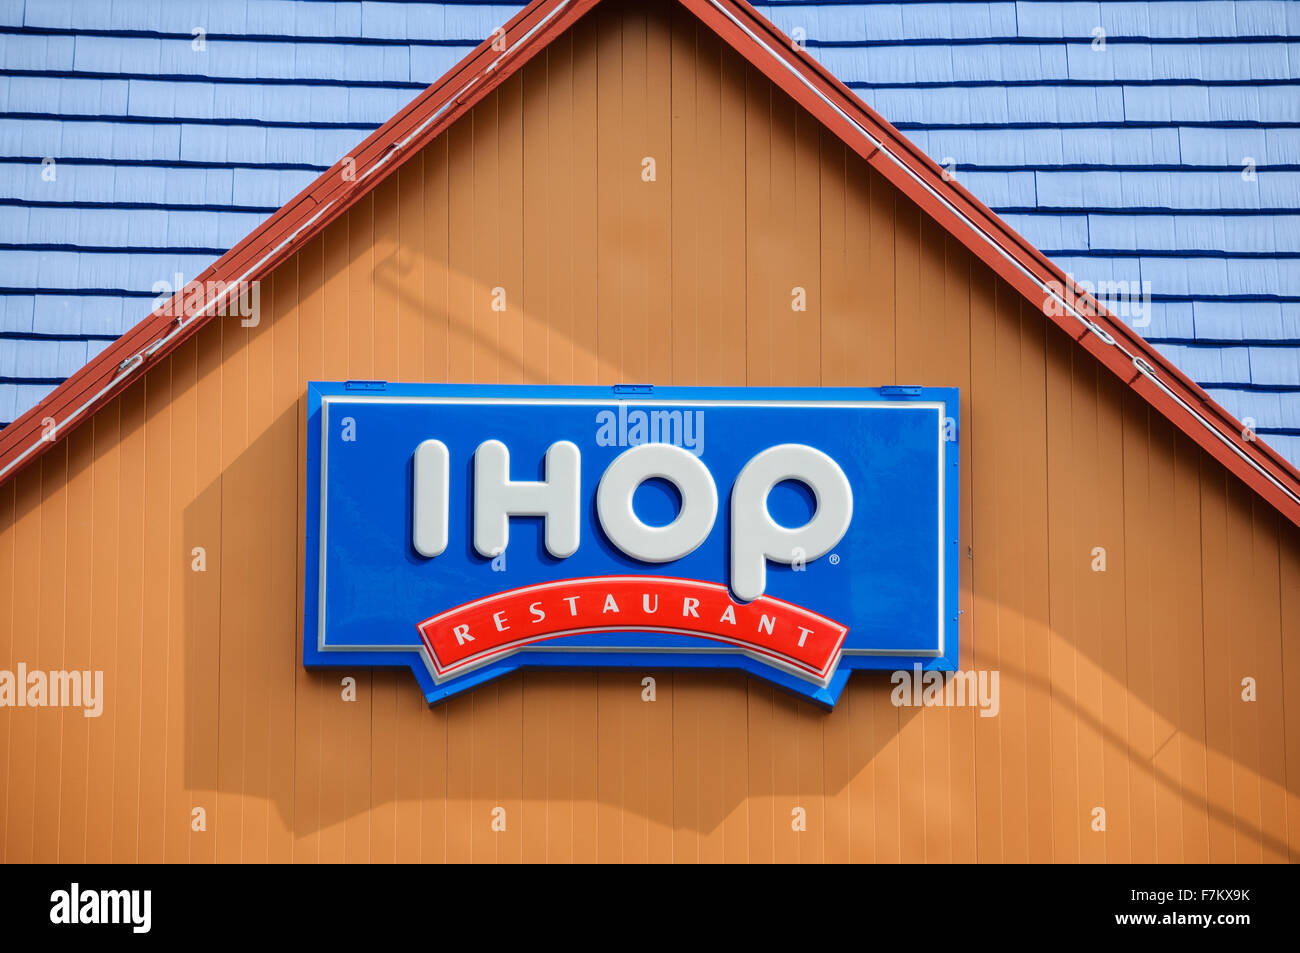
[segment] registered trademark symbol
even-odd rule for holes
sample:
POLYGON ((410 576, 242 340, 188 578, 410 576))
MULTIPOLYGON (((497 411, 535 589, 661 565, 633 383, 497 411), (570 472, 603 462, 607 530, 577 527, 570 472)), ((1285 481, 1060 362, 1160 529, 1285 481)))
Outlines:
POLYGON ((834 553, 829 556, 829 560, 830 564, 834 565, 838 565, 840 561, 840 556, 834 553))

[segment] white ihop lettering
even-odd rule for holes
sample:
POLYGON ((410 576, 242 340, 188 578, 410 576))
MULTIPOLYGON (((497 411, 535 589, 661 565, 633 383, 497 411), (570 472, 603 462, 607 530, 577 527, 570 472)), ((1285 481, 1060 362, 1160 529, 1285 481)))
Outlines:
POLYGON ((602 527, 609 538, 622 552, 644 562, 655 563, 671 562, 690 554, 703 543, 713 528, 718 508, 716 486, 706 466, 686 449, 669 444, 642 444, 623 452, 611 462, 601 479, 597 493, 597 509, 602 527), (666 479, 675 486, 681 498, 681 510, 670 524, 658 527, 646 525, 634 512, 633 499, 636 490, 644 482, 654 478, 666 479))
POLYGON ((480 444, 474 455, 474 547, 482 557, 495 557, 504 552, 508 544, 509 516, 541 516, 545 518, 544 540, 547 551, 555 558, 566 558, 576 552, 579 542, 580 520, 580 452, 576 445, 568 441, 558 441, 549 447, 545 456, 546 479, 542 481, 512 481, 509 477, 509 450, 499 440, 487 440, 480 444))
POLYGON ((824 555, 842 539, 851 521, 853 505, 852 492, 848 479, 837 463, 822 451, 802 444, 781 444, 763 451, 751 458, 737 478, 732 493, 731 589, 742 602, 757 599, 765 590, 767 561, 790 565, 797 559, 812 560, 824 555), (801 481, 811 489, 816 500, 816 508, 810 520, 800 528, 786 528, 772 519, 767 507, 768 496, 776 485, 787 480, 801 481))
MULTIPOLYGON (((853 499, 850 483, 840 466, 824 452, 803 444, 780 444, 756 454, 742 469, 731 491, 731 590, 740 601, 750 601, 764 595, 768 561, 787 565, 817 559, 831 550, 844 536, 852 519, 853 499), (766 503, 774 487, 785 480, 806 484, 815 497, 815 511, 802 527, 783 527, 772 518, 766 503)), ((719 494, 705 463, 683 448, 667 444, 643 444, 627 450, 610 463, 597 487, 596 512, 603 531, 617 549, 645 563, 662 563, 676 561, 696 550, 708 537, 716 522, 719 494), (646 525, 633 511, 633 495, 642 482, 657 477, 673 483, 681 498, 680 511, 671 523, 658 527, 646 525)), ((578 551, 580 530, 581 457, 576 444, 558 440, 545 451, 545 481, 511 481, 509 452, 502 442, 492 439, 482 442, 474 453, 473 545, 484 558, 503 554, 509 542, 509 519, 513 516, 543 516, 545 548, 554 558, 566 558, 578 551)), ((433 558, 447 549, 450 465, 447 447, 438 440, 425 440, 416 449, 414 463, 413 546, 419 554, 433 558)), ((570 614, 576 615, 576 597, 568 597, 570 614)), ((695 615, 689 599, 683 614, 695 615)))
POLYGON ((413 546, 421 556, 436 557, 445 551, 448 541, 449 505, 449 451, 444 443, 434 438, 422 442, 416 449, 413 462, 414 499, 413 512, 413 546))

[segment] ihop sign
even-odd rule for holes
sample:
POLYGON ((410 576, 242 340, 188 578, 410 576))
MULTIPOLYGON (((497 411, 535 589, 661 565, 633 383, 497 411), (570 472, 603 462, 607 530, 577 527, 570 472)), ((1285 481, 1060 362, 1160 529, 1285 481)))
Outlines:
POLYGON ((524 666, 742 669, 830 707, 854 669, 957 668, 958 393, 948 388, 747 388, 555 387, 360 383, 311 383, 309 400, 304 662, 310 666, 408 666, 431 703, 524 666))

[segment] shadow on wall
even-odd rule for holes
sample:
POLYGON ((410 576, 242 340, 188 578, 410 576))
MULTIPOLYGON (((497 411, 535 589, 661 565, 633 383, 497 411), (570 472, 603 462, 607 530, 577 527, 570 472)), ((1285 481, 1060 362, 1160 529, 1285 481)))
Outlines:
MULTIPOLYGON (((1284 760, 1256 740, 1254 767, 1232 752, 1236 739, 1208 724, 1203 705, 1182 703, 1225 690, 1218 671, 1168 690, 1172 671, 1133 686, 1122 654, 1100 655, 1095 632, 1082 640, 982 595, 972 605, 969 567, 963 577, 963 667, 999 670, 999 717, 982 719, 974 709, 894 707, 887 674, 859 673, 830 714, 737 672, 518 672, 430 709, 407 670, 305 670, 300 661, 305 395, 285 410, 254 429, 253 440, 177 514, 186 559, 195 543, 205 547, 203 572, 184 572, 180 626, 136 633, 119 620, 116 646, 91 645, 91 661, 140 658, 128 639, 143 637, 149 656, 184 657, 184 682, 168 681, 166 695, 184 707, 181 765, 153 751, 139 789, 205 808, 209 844, 190 848, 192 857, 330 859, 704 858, 998 859, 1018 855, 1104 860, 1127 859, 1133 837, 1149 823, 1172 835, 1188 857, 1215 832, 1241 856, 1287 857, 1284 823, 1268 824, 1291 797, 1284 760), (1047 682, 997 646, 1011 631, 1023 632, 1026 654, 1077 660, 1072 691, 1047 682), (1109 811, 1106 835, 1090 832, 1090 811, 1099 804, 1109 811), (657 678, 657 700, 642 701, 642 677, 657 678), (504 808, 506 831, 492 831, 493 810, 504 808), (792 830, 796 808, 806 813, 807 833, 792 830), (343 678, 355 678, 355 700, 344 700, 343 678), (1101 762, 1104 778, 1080 766, 1101 762)), ((41 790, 74 806, 78 782, 93 796, 87 825, 110 824, 117 815, 114 739, 125 745, 124 766, 143 735, 129 721, 142 707, 134 698, 113 718, 63 721, 64 731, 91 732, 90 759, 80 779, 70 760, 41 790)), ((16 524, 95 465, 95 432, 85 427, 45 458, 53 463, 17 494, 16 524)), ((8 712, 15 749, 64 716, 54 710, 8 712)), ((139 383, 120 399, 121 441, 142 442, 143 390, 139 383)), ((77 507, 69 506, 69 545, 84 545, 91 497, 80 489, 77 507)), ((1232 489, 1226 506, 1249 525, 1253 496, 1232 489)), ((109 693, 141 683, 128 669, 107 673, 109 693)), ((73 641, 55 642, 62 655, 23 660, 72 665, 73 641)), ((118 410, 108 410, 104 448, 118 444, 118 410)), ((45 859, 51 831, 37 830, 37 858, 45 859)), ((116 468, 108 475, 106 506, 117 502, 116 468)), ((1282 674, 1264 657, 1273 693, 1282 674)), ((146 458, 137 453, 122 486, 146 458)), ((140 829, 165 820, 141 814, 140 829)), ((179 818, 167 813, 169 839, 179 818)))
MULTIPOLYGON (((1184 838, 1221 823, 1282 858, 1288 854, 1284 834, 1254 827, 1228 804, 1207 803, 1187 765, 1205 765, 1204 725, 1127 688, 1125 671, 1093 670, 1108 691, 1123 692, 1131 725, 1145 716, 1161 727, 1152 753, 1142 751, 1076 699, 1003 659, 1000 671, 1000 716, 982 719, 974 709, 894 707, 888 673, 855 674, 835 711, 828 713, 737 672, 518 672, 430 709, 408 670, 306 670, 301 663, 302 482, 305 397, 271 423, 184 511, 185 538, 220 540, 208 549, 206 572, 188 574, 186 592, 186 787, 207 804, 218 858, 254 826, 291 831, 295 856, 367 858, 390 842, 394 855, 516 858, 531 838, 556 857, 602 838, 656 855, 687 833, 698 835, 704 857, 710 844, 756 857, 753 831, 770 831, 776 852, 786 837, 796 851, 823 851, 791 828, 796 807, 807 813, 809 831, 852 833, 880 858, 960 859, 999 857, 1002 841, 1019 839, 1048 856, 1062 831, 1077 831, 1074 848, 1056 843, 1056 856, 1117 859, 1089 826, 1094 803, 1107 803, 1109 835, 1127 838, 1128 809, 1099 778, 1078 778, 1073 790, 1061 790, 1049 766, 1027 762, 1024 735, 1043 730, 1032 712, 1050 695, 1055 716, 1073 720, 1079 745, 1104 749, 1107 767, 1119 770, 1122 797, 1145 786, 1161 809, 1161 823, 1178 824, 1184 838), (642 701, 642 678, 657 678, 657 700, 642 701), (506 832, 490 829, 497 807, 505 808, 506 832), (344 678, 355 679, 355 700, 346 700, 344 678), (279 820, 263 817, 269 800, 279 820)), ((973 623, 1045 633, 1051 652, 1093 652, 1004 606, 973 623)), ((1284 791, 1284 766, 1263 758, 1266 768, 1251 784, 1284 791)), ((964 630, 963 667, 970 667, 970 629, 964 630)), ((961 600, 970 612, 969 579, 961 600)))
MULTIPOLYGON (((1216 827, 1270 856, 1287 857, 1285 832, 1265 829, 1208 775, 1226 770, 1241 788, 1286 798, 1285 762, 1260 752, 1258 772, 1205 741, 1226 736, 1206 729, 1204 707, 1179 703, 1180 695, 1207 695, 1209 673, 1171 693, 1156 678, 1133 687, 1121 655, 1101 653, 1096 633, 1063 632, 983 593, 972 603, 972 561, 962 561, 962 667, 998 670, 1000 715, 985 719, 973 708, 895 707, 887 673, 858 673, 830 713, 737 672, 519 671, 430 709, 407 669, 307 670, 301 664, 305 392, 267 425, 184 510, 185 539, 211 539, 206 571, 186 578, 186 787, 211 804, 209 829, 218 859, 246 857, 249 837, 290 838, 295 859, 744 858, 839 857, 847 840, 854 859, 996 860, 1004 858, 1128 860, 1135 831, 1146 825, 1178 828, 1178 855, 1194 856, 1216 827), (1022 664, 1027 656, 1074 659, 1073 685, 1065 692, 1022 664), (1091 831, 1093 807, 1106 806, 1107 833, 1091 831), (642 678, 657 678, 657 700, 642 701, 642 678), (1004 651, 1010 632, 1023 639, 1025 654, 1004 651), (793 830, 796 810, 806 813, 807 834, 793 830), (496 808, 504 808, 505 831, 491 829, 496 808), (355 679, 355 700, 346 700, 344 678, 355 679), (1062 724, 1070 741, 1056 748, 1062 724), (1132 728, 1152 724, 1149 738, 1132 728)), ((408 294, 409 257, 394 243, 387 255, 376 250, 372 276, 394 292, 396 311, 442 325, 452 354, 484 351, 490 375, 522 328, 546 326, 538 315, 463 315, 408 294)), ((992 320, 1014 330, 1019 311, 995 307, 992 320)), ((456 279, 486 302, 487 287, 463 274, 456 279)), ((1227 506, 1250 508, 1252 496, 1229 493, 1227 506)), ((984 545, 1017 527, 985 527, 984 545)), ((1097 400, 1114 400, 1118 390, 1101 388, 1097 400)))
MULTIPOLYGON (((1285 807, 1290 798, 1285 760, 1253 736, 1233 755, 1240 738, 1208 723, 1203 698, 1224 691, 1224 672, 1212 671, 1168 689, 1174 670, 1133 682, 1123 652, 1100 653, 1096 632, 1066 633, 982 591, 972 603, 971 561, 962 568, 963 667, 999 670, 999 717, 983 718, 972 708, 894 707, 887 674, 856 674, 831 713, 736 672, 517 672, 436 707, 427 707, 411 674, 403 670, 305 670, 301 662, 305 394, 281 412, 248 424, 253 439, 176 514, 186 559, 193 544, 205 546, 203 572, 184 572, 180 625, 135 632, 118 618, 117 645, 91 645, 92 660, 120 658, 139 668, 141 636, 148 656, 184 657, 184 682, 168 681, 166 708, 150 695, 149 711, 183 711, 183 766, 152 751, 147 776, 122 782, 113 745, 124 744, 123 766, 139 753, 138 698, 101 723, 74 718, 62 730, 91 732, 89 763, 77 768, 69 752, 85 748, 36 744, 61 717, 57 710, 6 712, 14 741, 7 765, 23 764, 19 743, 46 756, 36 801, 86 788, 92 808, 63 812, 110 829, 122 803, 168 800, 166 820, 141 813, 139 826, 178 831, 172 799, 205 808, 207 823, 188 853, 220 860, 315 859, 819 858, 961 860, 1027 857, 1125 861, 1135 838, 1157 826, 1177 855, 1203 854, 1212 832, 1240 856, 1287 857, 1285 807), (1022 661, 1066 658, 1072 678, 1050 684, 1022 661), (1091 811, 1103 804, 1109 816, 1105 835, 1090 830, 1091 811), (657 698, 643 702, 642 678, 657 678, 657 698), (494 809, 504 808, 505 831, 493 831, 494 809), (345 677, 355 678, 355 700, 344 700, 345 677), (1008 650, 1012 633, 1023 637, 1024 654, 1008 650), (792 829, 802 809, 808 831, 792 829)), ((106 497, 81 490, 69 512, 69 547, 83 544, 91 505, 116 505, 148 460, 164 466, 167 440, 142 453, 146 376, 105 411, 102 451, 87 426, 45 458, 53 462, 17 493, 16 524, 95 466, 100 452, 131 442, 105 475, 106 497)), ((1255 499, 1229 479, 1228 513, 1249 528, 1255 499)), ((141 683, 130 667, 107 673, 109 693, 141 683)), ((1271 694, 1280 692, 1280 662, 1263 657, 1271 694)), ((125 845, 111 848, 119 860, 138 847, 129 822, 125 845)), ((36 856, 44 860, 52 832, 38 829, 36 856)), ((151 603, 161 599, 165 575, 149 579, 151 603)), ((233 345, 242 348, 275 325, 274 319, 233 345)), ((979 536, 1015 533, 1017 527, 985 526, 979 536)), ((72 664, 73 641, 50 642, 72 664)), ((1200 658, 1205 646, 1190 637, 1184 649, 1200 658)), ((995 321, 1017 322, 1018 312, 998 309, 995 321)), ((148 472, 156 487, 166 486, 166 469, 148 472)), ((222 351, 220 333, 200 345, 222 351)), ((134 565, 121 578, 142 578, 134 565)))

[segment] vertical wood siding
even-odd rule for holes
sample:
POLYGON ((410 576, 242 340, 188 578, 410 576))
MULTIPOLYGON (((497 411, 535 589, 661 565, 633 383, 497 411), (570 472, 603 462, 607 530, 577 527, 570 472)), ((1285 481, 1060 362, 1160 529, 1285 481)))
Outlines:
POLYGON ((1133 395, 772 85, 677 8, 609 0, 265 281, 258 327, 227 318, 208 327, 0 491, 0 667, 104 669, 107 701, 98 720, 74 710, 0 709, 0 855, 6 861, 1283 861, 1300 855, 1300 541, 1296 531, 1133 395), (955 385, 962 387, 961 666, 1000 672, 1001 713, 893 707, 887 675, 856 674, 831 714, 735 672, 518 672, 430 710, 406 671, 305 671, 300 662, 306 381, 349 378, 554 384, 955 385), (640 701, 643 675, 658 677, 658 701, 640 701), (340 699, 343 676, 356 677, 357 701, 340 699), (1257 679, 1258 701, 1242 701, 1242 678, 1257 679), (207 831, 191 831, 192 808, 206 809, 207 831), (807 832, 791 830, 793 808, 807 811, 807 832), (1091 571, 1094 547, 1105 547, 1106 572, 1091 571), (206 550, 206 572, 190 570, 195 546, 206 550), (506 808, 506 832, 489 827, 496 806, 506 808), (1093 808, 1106 809, 1106 831, 1091 830, 1093 808), (795 287, 806 290, 807 311, 790 309, 795 287), (494 288, 505 289, 506 311, 491 309, 494 288))

